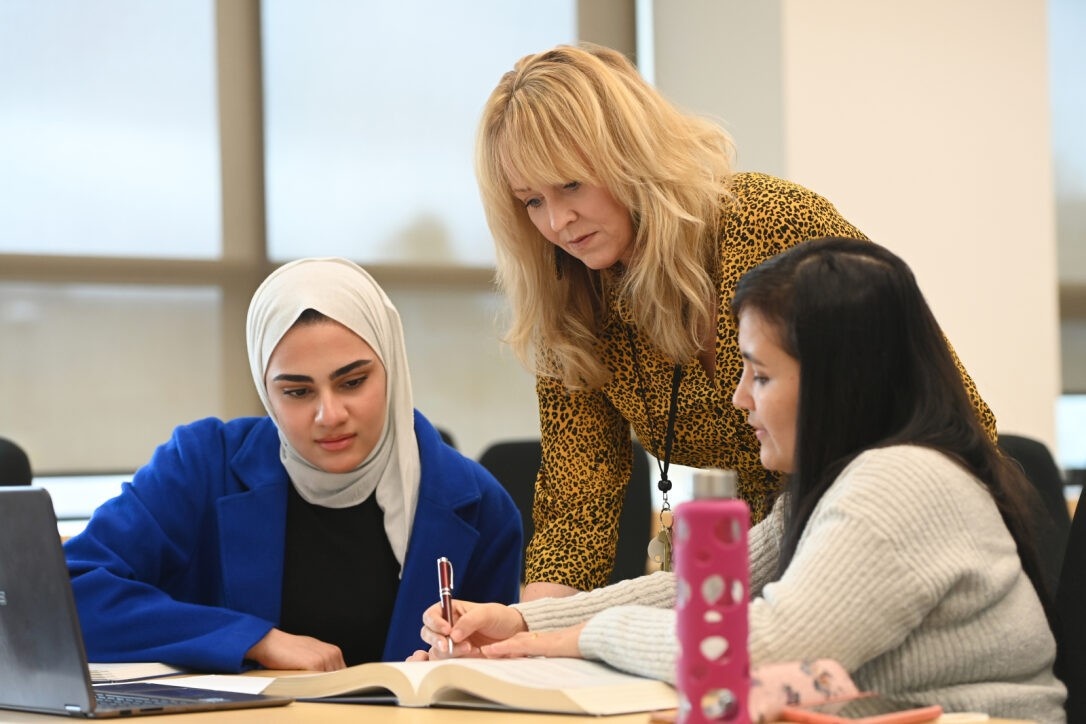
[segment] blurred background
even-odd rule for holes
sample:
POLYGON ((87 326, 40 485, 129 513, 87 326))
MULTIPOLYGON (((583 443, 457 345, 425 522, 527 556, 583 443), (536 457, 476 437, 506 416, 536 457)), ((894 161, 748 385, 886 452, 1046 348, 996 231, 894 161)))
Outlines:
POLYGON ((493 288, 493 250, 471 168, 475 125, 490 90, 519 57, 562 43, 589 40, 621 49, 676 104, 719 120, 737 139, 739 168, 781 175, 819 191, 870 236, 910 261, 949 337, 1006 431, 1046 442, 1071 484, 1086 466, 1086 103, 1086 6, 1078 0, 476 0, 155 0, 0 0, 0 436, 17 441, 28 453, 37 481, 53 489, 60 517, 83 517, 181 424, 203 417, 262 414, 245 355, 244 316, 251 293, 271 269, 298 256, 344 255, 368 267, 399 307, 405 327, 417 406, 472 458, 499 439, 539 436, 533 381, 501 343, 503 301, 493 288))

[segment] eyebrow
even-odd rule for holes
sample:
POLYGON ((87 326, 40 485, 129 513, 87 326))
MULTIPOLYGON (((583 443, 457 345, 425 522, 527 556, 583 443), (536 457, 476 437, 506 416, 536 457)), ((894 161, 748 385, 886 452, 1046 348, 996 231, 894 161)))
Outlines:
MULTIPOLYGON (((361 368, 372 365, 373 360, 367 359, 360 359, 343 366, 335 370, 329 375, 329 379, 335 379, 361 368)), ((290 374, 284 373, 275 376, 272 380, 274 382, 280 381, 301 383, 314 382, 313 377, 306 375, 290 374)))
POLYGON ((763 364, 760 360, 748 351, 741 351, 740 353, 742 358, 756 364, 763 364))

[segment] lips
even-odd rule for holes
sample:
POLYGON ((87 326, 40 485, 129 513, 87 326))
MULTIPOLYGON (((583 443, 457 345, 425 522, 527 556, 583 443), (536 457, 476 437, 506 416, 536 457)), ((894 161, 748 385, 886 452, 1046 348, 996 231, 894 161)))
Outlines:
POLYGON ((323 449, 331 451, 338 451, 350 446, 356 437, 353 433, 348 435, 339 435, 316 440, 317 444, 323 449))
POLYGON ((580 236, 566 243, 568 247, 572 249, 583 245, 589 238, 593 236, 595 232, 591 232, 580 236))

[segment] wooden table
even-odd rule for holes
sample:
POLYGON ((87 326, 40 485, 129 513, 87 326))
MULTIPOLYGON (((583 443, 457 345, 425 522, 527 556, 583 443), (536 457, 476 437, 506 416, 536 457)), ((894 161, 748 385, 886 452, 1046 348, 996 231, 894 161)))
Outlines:
MULTIPOLYGON (((377 705, 295 702, 283 707, 250 709, 166 715, 139 719, 151 723, 169 724, 188 720, 185 724, 268 724, 314 723, 327 724, 373 722, 392 724, 565 724, 599 722, 606 724, 650 724, 652 717, 649 713, 597 717, 467 709, 414 708, 377 705)), ((71 718, 11 711, 0 709, 0 724, 15 724, 25 722, 62 722, 71 718)), ((992 719, 987 724, 1031 724, 1022 720, 992 719)))

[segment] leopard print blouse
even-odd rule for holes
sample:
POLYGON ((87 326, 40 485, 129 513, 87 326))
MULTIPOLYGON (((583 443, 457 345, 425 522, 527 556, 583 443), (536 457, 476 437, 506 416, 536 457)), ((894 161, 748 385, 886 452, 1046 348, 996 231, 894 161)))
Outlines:
MULTIPOLYGON (((631 428, 647 451, 661 458, 671 392, 673 363, 640 336, 624 303, 615 301, 601 332, 601 354, 613 377, 601 390, 568 392, 558 380, 541 376, 537 379, 543 458, 537 480, 533 516, 535 531, 527 552, 525 582, 554 582, 585 590, 605 585, 613 566, 620 510, 631 468, 631 428), (630 332, 636 344, 641 383, 631 355, 630 332)), ((778 477, 761 467, 758 442, 746 422, 746 414, 733 406, 730 399, 741 374, 742 364, 737 345, 737 331, 730 312, 730 300, 739 277, 759 263, 806 239, 828 236, 867 238, 824 198, 796 184, 763 174, 741 173, 732 178, 733 195, 723 212, 720 241, 722 258, 715 375, 711 379, 697 359, 685 364, 679 392, 671 461, 679 465, 737 470, 740 496, 750 505, 753 522, 767 514, 778 489, 778 477)), ((970 397, 984 426, 994 437, 995 419, 966 372, 961 370, 970 397)))

